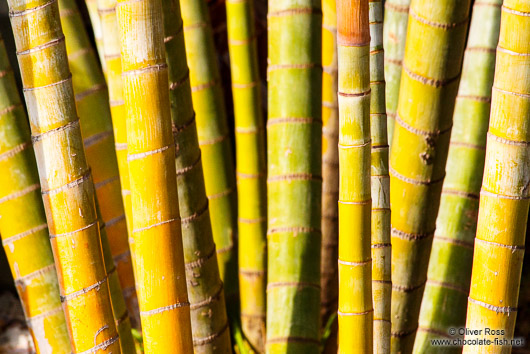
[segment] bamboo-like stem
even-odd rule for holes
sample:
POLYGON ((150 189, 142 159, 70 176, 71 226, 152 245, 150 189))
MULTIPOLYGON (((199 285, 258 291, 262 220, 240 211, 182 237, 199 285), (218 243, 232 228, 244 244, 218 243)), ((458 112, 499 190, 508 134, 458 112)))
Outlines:
POLYGON ((418 318, 424 287, 444 176, 455 100, 457 93, 467 30, 470 0, 457 2, 449 1, 412 0, 409 19, 398 108, 390 158, 391 193, 392 211, 391 221, 392 265, 392 331, 391 352, 411 353, 418 324, 418 318))
POLYGON ((88 165, 91 167, 102 221, 105 225, 105 236, 102 232, 102 243, 105 254, 110 252, 111 259, 105 261, 112 269, 107 269, 111 281, 118 279, 118 283, 111 287, 111 296, 116 321, 120 320, 119 332, 123 351, 134 344, 129 326, 139 327, 139 319, 132 263, 128 243, 128 236, 120 186, 118 166, 115 154, 111 115, 108 102, 108 94, 104 77, 82 21, 77 5, 74 0, 59 0, 61 21, 66 40, 66 46, 78 112, 88 165), (123 288, 123 296, 118 292, 114 293, 119 288, 123 288), (117 273, 111 273, 115 262, 117 273), (130 324, 127 311, 132 315, 130 324), (123 306, 123 297, 127 306, 123 306), (108 246, 110 250, 104 250, 108 246))
POLYGON ((325 326, 329 316, 337 312, 338 290, 338 200, 339 180, 338 157, 338 124, 339 126, 337 95, 337 46, 336 42, 337 30, 337 23, 336 0, 322 0, 323 15, 322 36, 322 62, 323 66, 322 89, 322 116, 323 120, 322 139, 322 173, 323 177, 322 192, 322 216, 321 283, 321 324, 325 326))
POLYGON ((371 230, 372 277, 372 294, 374 310, 373 336, 374 344, 374 353, 389 353, 390 349, 391 315, 391 277, 390 208, 390 182, 388 168, 389 150, 387 132, 387 120, 385 102, 385 86, 383 38, 383 5, 382 0, 370 0, 369 5, 370 41, 370 86, 371 90, 370 109, 371 155, 371 195, 372 199, 371 230))
POLYGON ((226 2, 228 41, 230 57, 233 103, 234 102, 238 204, 239 250, 238 254, 242 328, 245 335, 253 347, 259 352, 263 352, 265 343, 266 285, 267 254, 266 250, 267 206, 266 197, 266 158, 264 126, 261 103, 260 80, 258 68, 253 0, 229 0, 226 2))
POLYGON ((211 26, 208 14, 208 8, 205 0, 181 0, 180 4, 184 26, 184 33, 187 59, 189 67, 193 104, 196 113, 199 144, 201 149, 207 197, 209 201, 211 222, 221 277, 224 283, 226 298, 230 313, 239 311, 238 298, 237 230, 237 207, 236 182, 225 107, 213 39, 211 26))
POLYGON ((44 203, 59 282, 61 298, 74 353, 100 350, 104 348, 108 351, 120 353, 119 337, 114 322, 109 294, 109 286, 102 254, 99 230, 94 198, 95 192, 90 170, 86 161, 75 101, 57 1, 46 1, 9 1, 10 14, 29 117, 44 203))
POLYGON ((196 129, 195 114, 193 108, 188 66, 185 54, 185 46, 179 2, 175 0, 163 0, 166 56, 168 62, 171 109, 171 114, 176 145, 176 171, 178 189, 187 283, 191 308, 191 312, 194 353, 228 353, 232 351, 223 287, 219 272, 209 213, 208 200, 206 196, 201 157, 196 129))
POLYGON ((437 219, 426 283, 419 318, 419 327, 414 346, 414 353, 434 352, 461 351, 460 347, 431 347, 431 339, 449 336, 449 328, 464 328, 473 253, 473 244, 475 236, 479 202, 479 195, 484 166, 486 139, 490 109, 491 92, 495 62, 495 49, 498 43, 502 0, 481 0, 474 3, 469 37, 465 54, 461 81, 455 107, 454 120, 446 168, 448 173, 443 185, 439 215, 437 219))
POLYGON ((100 15, 98 11, 98 0, 85 0, 86 7, 88 12, 93 32, 97 50, 97 52, 102 69, 106 74, 106 61, 104 55, 104 44, 103 33, 101 25, 101 20, 100 15))
MULTIPOLYGON (((103 39, 103 43, 104 57, 106 69, 106 75, 108 86, 109 102, 113 128, 116 154, 118 165, 122 199, 125 212, 125 216, 129 237, 129 245, 131 253, 133 253, 131 236, 132 226, 132 213, 129 174, 127 158, 127 137, 126 122, 127 114, 123 94, 121 55, 120 51, 121 47, 118 27, 116 15, 116 0, 98 0, 98 11, 101 22, 101 27, 105 35, 103 39)), ((134 262, 134 256, 132 258, 134 262)))
MULTIPOLYGON (((488 328, 494 331, 503 331, 499 336, 485 331, 478 335, 466 335, 466 339, 485 339, 504 338, 509 341, 513 336, 518 304, 519 289, 524 252, 525 236, 530 200, 529 186, 530 182, 530 131, 528 127, 530 108, 530 2, 518 0, 504 0, 502 9, 500 33, 496 56, 496 66, 492 97, 491 112, 487 142, 484 176, 481 188, 477 233, 475 241, 471 283, 468 302, 466 328, 482 329, 488 328)), ((494 344, 490 346, 464 346, 463 353, 511 353, 511 346, 494 344)))
POLYGON ((386 83, 386 104, 388 139, 389 145, 392 146, 392 141, 399 96, 402 68, 402 63, 405 51, 406 37, 409 12, 409 8, 411 0, 386 0, 385 4, 383 34, 383 46, 385 51, 384 58, 384 71, 386 83))
POLYGON ((320 319, 320 264, 321 242, 321 148, 322 125, 321 116, 322 74, 321 59, 321 38, 322 14, 320 1, 295 1, 271 0, 268 4, 268 120, 267 124, 268 154, 268 272, 267 299, 267 353, 317 353, 319 345, 320 319))
POLYGON ((176 178, 175 155, 175 144, 172 132, 169 94, 168 71, 164 46, 163 9, 161 0, 119 0, 116 6, 121 48, 123 91, 127 113, 127 148, 133 219, 132 230, 135 269, 144 347, 147 353, 192 353, 193 349, 189 301, 187 293, 176 178))
POLYGON ((0 194, 0 231, 3 245, 23 308, 26 319, 37 353, 71 353, 71 348, 64 313, 60 302, 58 281, 52 251, 49 241, 45 213, 40 192, 36 162, 31 143, 31 138, 24 107, 20 100, 13 73, 2 38, 0 40, 0 137, 0 194))
POLYGON ((339 114, 339 253, 338 264, 339 276, 338 323, 338 343, 339 353, 371 353, 373 349, 373 328, 374 308, 372 302, 371 214, 371 137, 370 110, 371 100, 370 77, 370 45, 369 0, 339 0, 337 4, 338 46, 338 92, 339 114))

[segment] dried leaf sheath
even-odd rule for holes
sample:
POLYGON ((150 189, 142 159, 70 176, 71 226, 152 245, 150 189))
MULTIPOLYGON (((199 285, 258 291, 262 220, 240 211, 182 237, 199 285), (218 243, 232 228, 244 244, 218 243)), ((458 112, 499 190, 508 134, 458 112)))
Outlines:
POLYGON ((121 46, 123 91, 127 113, 127 147, 133 219, 132 231, 135 271, 144 345, 146 353, 189 353, 193 351, 190 314, 190 306, 187 295, 176 179, 175 148, 171 125, 168 74, 164 44, 163 15, 161 0, 120 0, 116 7, 121 46))
POLYGON ((325 0, 322 2, 323 12, 322 39, 322 61, 323 65, 322 88, 322 116, 323 120, 322 139, 322 172, 323 176, 322 195, 322 240, 321 263, 321 300, 322 304, 321 313, 321 324, 325 325, 330 315, 336 313, 338 297, 338 267, 337 263, 338 253, 338 190, 339 186, 338 149, 338 126, 339 122, 338 115, 337 90, 337 46, 336 42, 337 30, 336 0, 325 0))
POLYGON ((372 295, 374 307, 374 353, 386 353, 390 352, 391 308, 391 255, 390 232, 390 183, 388 169, 388 163, 389 149, 387 135, 387 120, 385 102, 384 52, 383 47, 383 5, 381 0, 374 0, 369 2, 370 39, 370 85, 371 89, 370 110, 370 128, 372 144, 371 151, 371 182, 372 204, 371 242, 372 264, 372 295))
POLYGON ((198 141, 187 62, 185 52, 183 26, 178 0, 163 0, 166 56, 169 69, 169 80, 172 122, 176 145, 176 171, 184 250, 188 295, 190 300, 194 353, 230 353, 231 347, 223 285, 220 276, 213 238, 208 204, 205 189, 201 157, 198 141))
MULTIPOLYGON (((525 235, 530 199, 529 189, 530 179, 530 131, 529 127, 530 113, 530 5, 529 1, 513 0, 505 0, 502 7, 500 35, 496 56, 496 67, 492 95, 492 105, 487 142, 485 166, 480 199, 477 233, 475 242, 470 292, 468 302, 466 328, 490 328, 496 330, 504 330, 504 335, 491 336, 483 332, 481 338, 492 339, 496 337, 512 339, 516 318, 522 265, 524 253, 525 235)), ((476 346, 465 346, 463 353, 509 353, 512 348, 493 345, 480 347, 476 346)), ((470 335, 465 337, 474 340, 475 336, 470 335)))
POLYGON ((264 351, 266 300, 266 241, 266 229, 267 225, 265 133, 260 96, 260 81, 258 67, 253 0, 230 0, 226 2, 228 35, 232 81, 232 89, 235 117, 236 157, 238 198, 239 260, 239 273, 242 328, 248 340, 260 352, 264 351))
POLYGON ((10 13, 29 116, 45 208, 59 281, 61 297, 74 353, 89 351, 96 351, 100 348, 115 352, 120 352, 119 339, 114 322, 105 267, 103 261, 94 197, 95 192, 90 172, 85 157, 64 41, 57 2, 53 0, 48 2, 40 1, 9 1, 10 13), (31 25, 35 31, 28 31, 31 25))
POLYGON ((232 154, 219 70, 217 64, 212 32, 206 1, 202 0, 182 0, 180 4, 182 13, 187 60, 189 65, 193 104, 196 113, 198 138, 202 154, 206 191, 209 201, 211 221, 221 277, 224 283, 228 306, 235 317, 239 309, 237 301, 238 297, 237 233, 237 203, 235 174, 233 165, 232 154))
POLYGON ((446 1, 412 0, 410 12, 397 115, 390 157, 392 224, 391 234, 392 252, 392 352, 410 352, 413 347, 421 301, 426 280, 427 270, 445 170, 455 99, 457 93, 468 22, 469 1, 446 1))
POLYGON ((30 132, 25 111, 20 99, 4 43, 2 38, 0 46, 0 172, 0 231, 2 242, 18 292, 37 353, 71 353, 71 347, 63 310, 60 302, 58 281, 52 253, 41 194, 34 152, 32 148, 30 132))
POLYGON ((104 77, 101 71, 96 54, 91 45, 75 1, 69 0, 59 0, 61 20, 66 39, 66 45, 69 63, 71 68, 73 85, 86 153, 88 163, 93 173, 97 199, 101 213, 102 220, 105 225, 105 233, 108 238, 108 242, 102 241, 104 248, 110 246, 111 259, 106 262, 113 268, 116 262, 117 273, 112 274, 111 280, 119 276, 119 282, 111 288, 111 292, 123 287, 123 295, 117 293, 111 293, 116 319, 123 319, 119 322, 125 328, 118 328, 123 348, 125 338, 129 345, 133 346, 129 320, 127 314, 128 310, 135 327, 139 320, 132 262, 129 249, 127 228, 121 194, 118 166, 114 149, 111 115, 108 103, 108 95, 104 77), (122 305, 124 296, 128 307, 122 305))
POLYGON ((370 47, 369 4, 368 0, 339 0, 337 4, 338 24, 337 42, 338 46, 338 92, 339 114, 339 256, 338 260, 339 284, 338 321, 339 325, 338 340, 339 353, 371 353, 373 349, 373 323, 374 309, 372 303, 371 213, 372 204, 371 195, 371 182, 370 165, 371 161, 370 106, 371 99, 370 80, 370 47))
POLYGON ((388 118, 387 122, 388 134, 388 141, 391 147, 393 135, 399 95, 403 60, 405 49, 410 0, 385 0, 383 44, 385 52, 384 57, 384 68, 386 83, 386 110, 388 118))
MULTIPOLYGON (((465 327, 465 317, 471 272, 474 242, 478 212, 480 187, 483 175, 485 154, 486 136, 490 111, 491 91, 495 62, 495 49, 498 42, 502 0, 481 0, 474 3, 469 36, 465 54, 462 75, 453 118, 454 122, 446 168, 447 174, 443 185, 440 209, 437 221, 427 276, 427 281, 420 311, 419 327, 414 346, 414 352, 420 354, 428 350, 438 352, 446 352, 447 348, 431 346, 431 339, 443 337, 440 333, 449 337, 449 328, 465 327)), ((462 348, 455 347, 450 350, 458 353, 462 348)))
POLYGON ((322 16, 320 0, 271 0, 268 4, 268 120, 267 124, 268 154, 268 272, 267 299, 267 353, 319 353, 321 220, 321 140, 322 132, 321 109, 322 76, 321 59, 321 36, 322 16))

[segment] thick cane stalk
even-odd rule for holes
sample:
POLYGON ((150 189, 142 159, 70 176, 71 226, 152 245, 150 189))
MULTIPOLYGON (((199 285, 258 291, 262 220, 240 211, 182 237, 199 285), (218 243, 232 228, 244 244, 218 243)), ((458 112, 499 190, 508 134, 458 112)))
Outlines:
MULTIPOLYGON (((98 11, 102 30, 105 34, 103 41, 104 58, 106 69, 106 75, 108 86, 109 102, 113 128, 115 145, 115 149, 118 165, 123 206, 125 210, 125 216, 129 236, 129 240, 132 244, 131 234, 132 215, 131 198, 127 157, 127 133, 126 126, 127 114, 123 94, 121 55, 120 51, 121 47, 118 27, 116 15, 116 0, 98 0, 98 11)), ((131 246, 129 251, 134 252, 131 246)))
POLYGON ((98 12, 98 0, 85 0, 85 2, 91 23, 97 50, 97 52, 103 71, 106 72, 106 62, 104 56, 104 52, 103 33, 101 25, 101 20, 100 15, 98 12))
POLYGON ((266 215, 266 164, 265 137, 261 103, 260 80, 258 69, 253 0, 228 0, 226 4, 229 48, 235 120, 237 181, 238 194, 239 264, 239 273, 242 329, 251 344, 260 352, 264 352, 266 301, 266 215))
MULTIPOLYGON (((490 110, 491 92, 495 62, 495 49, 498 43, 502 0, 481 0, 474 3, 472 19, 464 60, 462 75, 453 118, 454 122, 446 167, 447 175, 443 185, 439 215, 437 221, 427 276, 427 281, 420 311, 419 327, 414 346, 414 353, 435 352, 448 352, 448 347, 431 347, 431 339, 447 336, 451 338, 448 329, 464 327, 473 253, 473 244, 475 236, 479 202, 479 195, 484 166, 486 139, 490 110)), ((450 349, 458 353, 462 348, 455 347, 450 349)))
POLYGON ((202 155, 206 191, 209 201, 211 222, 221 277, 224 283, 228 306, 232 307, 229 312, 238 312, 237 298, 238 290, 237 240, 237 207, 236 182, 227 122, 222 90, 207 5, 205 0, 182 0, 180 4, 182 13, 187 58, 190 71, 190 77, 193 103, 197 119, 197 132, 202 155))
POLYGON ((178 189, 187 283, 190 302, 194 351, 196 353, 231 353, 231 343, 222 282, 220 278, 212 231, 204 181, 201 157, 198 141, 187 62, 185 54, 185 46, 179 2, 175 0, 163 0, 166 54, 169 70, 171 114, 176 145, 176 171, 178 189))
POLYGON ((110 108, 109 110, 107 87, 96 54, 92 48, 75 1, 71 0, 59 0, 61 21, 66 40, 66 46, 78 112, 88 165, 91 167, 102 220, 105 225, 105 233, 108 238, 106 243, 102 234, 102 242, 104 249, 108 246, 112 258, 105 261, 112 267, 106 271, 111 272, 115 262, 117 272, 109 273, 111 281, 119 280, 118 284, 111 285, 111 291, 123 288, 123 296, 117 292, 111 295, 115 317, 120 323, 119 332, 123 351, 127 345, 133 345, 127 309, 132 316, 133 322, 136 328, 139 321, 132 263, 128 243, 127 228, 121 194, 118 166, 115 153, 110 108), (123 306, 123 297, 128 305, 123 306))
POLYGON ((469 1, 444 1, 412 0, 410 12, 397 115, 390 161, 392 214, 391 218, 392 268, 392 352, 412 352, 424 287, 445 170, 455 99, 457 93, 467 30, 469 10, 469 1))
POLYGON ((169 96, 168 69, 165 56, 163 18, 163 8, 160 0, 119 0, 116 7, 121 47, 123 91, 127 113, 127 144, 132 212, 132 232, 136 278, 144 347, 147 353, 189 353, 193 352, 190 312, 186 284, 177 188, 176 182, 175 147, 172 131, 169 96))
POLYGON ((337 89, 337 47, 336 43, 337 25, 336 0, 322 0, 323 15, 322 36, 322 62, 323 66, 322 89, 322 116, 323 120, 322 139, 322 173, 323 177, 322 192, 322 221, 321 280, 321 324, 325 325, 329 316, 335 313, 337 309, 338 291, 338 270, 337 266, 338 250, 338 190, 339 186, 338 151, 338 127, 339 123, 338 116, 337 89))
POLYGON ((371 183, 370 164, 371 160, 370 109, 371 98, 370 81, 370 47, 369 4, 368 0, 339 0, 337 4, 338 24, 337 42, 338 46, 338 87, 339 121, 339 254, 338 262, 339 280, 338 321, 339 325, 338 340, 339 353, 371 353, 373 349, 373 328, 372 281, 371 235, 371 183))
POLYGON ((44 209, 40 192, 37 169, 29 128, 25 111, 20 99, 4 43, 2 38, 0 45, 0 137, 0 198, 0 230, 3 245, 24 311, 26 319, 37 353, 71 353, 71 348, 64 313, 60 302, 58 281, 51 248, 44 209))
POLYGON ((72 346, 73 353, 102 350, 120 352, 119 338, 114 321, 109 294, 109 286, 102 254, 100 236, 94 198, 95 192, 90 171, 85 156, 64 40, 60 22, 58 5, 55 0, 47 1, 9 1, 10 13, 31 127, 44 203, 59 282, 61 295, 72 346))
POLYGON ((383 4, 381 0, 370 0, 369 5, 370 37, 370 85, 371 89, 370 110, 370 127, 372 144, 371 151, 371 182, 372 204, 371 226, 372 270, 372 292, 374 311, 374 353, 388 353, 390 349, 391 311, 391 255, 390 232, 390 184, 388 168, 388 162, 389 150, 387 134, 387 120, 385 102, 385 85, 383 39, 383 4))
POLYGON ((322 184, 321 169, 321 142, 322 132, 321 109, 322 80, 321 51, 322 14, 320 1, 296 1, 270 0, 268 6, 268 120, 267 124, 268 154, 268 274, 267 297, 267 353, 317 353, 319 348, 320 314, 321 203, 322 184))
POLYGON ((411 0, 386 0, 385 4, 383 34, 383 46, 385 51, 384 58, 384 71, 386 83, 386 110, 387 116, 388 140, 391 147, 392 141, 398 102, 402 69, 402 63, 405 51, 405 47, 409 12, 409 7, 411 0))
MULTIPOLYGON (((466 328, 487 329, 504 332, 499 335, 487 333, 484 329, 480 335, 466 335, 466 339, 490 339, 499 338, 512 339, 516 318, 525 240, 525 235, 530 199, 530 131, 529 127, 530 113, 530 2, 518 0, 504 0, 502 9, 500 33, 496 56, 496 67, 492 95, 492 104, 487 143, 485 166, 480 199, 477 233, 475 241, 472 276, 468 302, 466 328)), ((511 346, 495 345, 488 346, 464 346, 463 353, 511 353, 511 346)))

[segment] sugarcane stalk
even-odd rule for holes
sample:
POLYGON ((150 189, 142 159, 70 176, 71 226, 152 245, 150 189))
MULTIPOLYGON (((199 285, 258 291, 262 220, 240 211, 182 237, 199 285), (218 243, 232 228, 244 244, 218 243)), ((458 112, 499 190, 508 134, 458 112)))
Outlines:
POLYGON ((86 7, 89 15, 90 23, 91 23, 98 56, 102 69, 106 74, 106 61, 104 57, 104 46, 103 33, 101 25, 101 20, 100 15, 98 11, 98 0, 85 0, 86 7))
POLYGON ((3 39, 1 39, 0 48, 0 137, 0 198, 0 231, 2 242, 23 308, 29 330, 37 353, 71 353, 71 347, 64 314, 60 301, 59 287, 48 231, 44 209, 40 192, 36 162, 31 143, 31 136, 24 107, 20 100, 12 68, 9 62, 3 39))
POLYGON ((370 0, 369 4, 370 42, 370 86, 371 90, 370 107, 371 157, 371 193, 372 197, 371 226, 372 282, 372 294, 374 310, 373 336, 374 344, 374 353, 389 353, 390 349, 391 315, 391 294, 392 286, 391 277, 390 208, 390 184, 388 168, 389 150, 387 132, 387 120, 385 102, 385 86, 383 36, 383 0, 370 0))
POLYGON ((184 28, 187 61, 189 65, 193 104, 196 113, 199 144, 202 152, 204 175, 207 196, 209 200, 211 222, 221 277, 224 283, 229 312, 236 316, 239 310, 238 299, 237 228, 237 207, 236 184, 228 126, 219 71, 217 62, 207 4, 204 0, 182 0, 180 3, 184 28))
POLYGON ((127 146, 132 212, 132 230, 135 270, 144 348, 147 353, 192 353, 193 347, 190 313, 187 291, 176 179, 175 144, 172 132, 169 93, 168 72, 164 44, 163 9, 161 0, 119 0, 116 7, 121 49, 123 92, 127 114, 127 146))
MULTIPOLYGON (((530 183, 530 131, 528 127, 530 116, 530 2, 517 0, 504 0, 501 12, 501 21, 499 41, 496 54, 496 64, 492 95, 491 111, 487 141, 484 175, 481 188, 477 232, 475 241, 470 291, 468 300, 466 328, 483 329, 480 334, 475 335, 468 333, 465 338, 470 339, 510 340, 513 336, 517 311, 519 291, 525 244, 525 235, 529 209, 530 195, 528 187, 530 183), (489 334, 485 329, 490 329, 489 334)), ((489 346, 464 345, 463 353, 511 353, 511 346, 496 342, 489 346)))
POLYGON ((338 260, 339 278, 338 323, 338 353, 371 353, 373 349, 373 328, 374 308, 372 304, 371 212, 371 140, 370 109, 371 98, 370 79, 370 46, 369 1, 338 0, 337 4, 338 46, 339 159, 339 256, 338 260))
POLYGON ((171 110, 171 115, 176 145, 176 173, 179 197, 179 207, 180 211, 188 292, 191 308, 191 317, 194 353, 231 353, 231 342, 224 295, 223 284, 220 277, 209 213, 208 200, 206 196, 201 157, 201 152, 199 146, 189 76, 189 71, 185 54, 185 46, 179 2, 175 0, 163 0, 166 56, 168 64, 171 110))
POLYGON ((266 303, 266 242, 267 214, 266 204, 266 162, 265 137, 261 103, 260 80, 258 69, 257 50, 254 17, 254 2, 250 0, 228 0, 226 4, 228 41, 230 60, 235 122, 237 184, 238 192, 238 218, 239 250, 238 255, 242 329, 247 339, 258 352, 264 352, 266 303))
POLYGON ((114 321, 109 293, 109 285, 102 253, 99 229, 94 199, 95 193, 91 172, 86 161, 75 101, 57 1, 9 1, 10 15, 28 110, 42 193, 59 282, 61 300, 63 304, 73 352, 93 352, 104 349, 114 352, 120 352, 120 342, 114 321))
MULTIPOLYGON (((338 124, 339 126, 337 95, 337 46, 336 42, 337 26, 336 0, 322 0, 323 15, 322 36, 322 62, 323 66, 322 87, 322 118, 323 122, 322 137, 322 174, 323 178, 322 191, 322 220, 321 279, 321 325, 326 324, 328 318, 337 311, 338 289, 338 270, 337 266, 338 250, 338 196, 339 180, 338 157, 338 124)), ((336 337, 336 332, 331 335, 336 337)), ((336 352, 336 348, 330 350, 336 352)))
POLYGON ((105 34, 103 41, 104 58, 106 69, 106 76, 108 87, 109 102, 114 136, 115 146, 114 146, 117 159, 123 205, 125 212, 125 217, 129 238, 129 244, 130 252, 133 253, 131 234, 132 214, 129 174, 127 158, 127 137, 126 122, 127 114, 123 94, 121 55, 120 51, 121 49, 116 13, 116 0, 98 0, 98 11, 102 30, 105 34))
POLYGON ((384 6, 383 46, 385 51, 384 58, 384 71, 386 83, 386 104, 388 139, 389 145, 392 146, 392 141, 399 96, 402 68, 402 64, 405 51, 407 28, 409 13, 409 7, 412 0, 386 0, 384 6))
POLYGON ((105 235, 101 234, 104 254, 110 254, 111 258, 105 261, 111 269, 106 268, 112 282, 118 279, 118 284, 111 285, 111 296, 115 318, 119 323, 118 329, 121 341, 122 351, 130 350, 134 343, 129 326, 139 327, 139 320, 132 262, 129 249, 127 228, 121 193, 118 166, 115 152, 111 116, 108 101, 107 86, 95 53, 91 45, 76 3, 72 0, 59 0, 61 21, 66 40, 66 47, 72 74, 73 85, 88 164, 91 168, 96 190, 96 199, 99 206, 102 221, 105 225, 105 235), (109 272, 116 267, 117 273, 109 272), (132 316, 130 321, 127 310, 132 316), (109 251, 104 249, 110 247, 109 251))
POLYGON ((454 124, 452 132, 446 168, 448 174, 443 185, 439 215, 438 215, 427 276, 427 281, 420 311, 418 331, 414 346, 414 353, 435 352, 461 352, 461 347, 434 347, 430 344, 432 339, 448 337, 453 338, 449 332, 449 328, 463 328, 465 324, 465 317, 471 272, 472 259, 478 212, 480 187, 483 175, 486 143, 495 61, 495 51, 499 36, 501 0, 481 0, 474 3, 469 36, 465 53, 462 74, 453 118, 454 124))
POLYGON ((319 349, 320 314, 321 200, 322 186, 321 168, 322 136, 321 103, 322 87, 321 42, 322 15, 320 1, 293 1, 271 0, 268 5, 268 120, 267 124, 268 160, 268 271, 267 300, 267 353, 317 353, 319 349))
POLYGON ((392 225, 391 233, 392 253, 392 319, 391 352, 411 353, 418 324, 418 317, 425 283, 428 264, 444 176, 455 100, 457 93, 467 30, 469 11, 469 1, 462 2, 413 0, 411 4, 397 115, 390 158, 392 225))

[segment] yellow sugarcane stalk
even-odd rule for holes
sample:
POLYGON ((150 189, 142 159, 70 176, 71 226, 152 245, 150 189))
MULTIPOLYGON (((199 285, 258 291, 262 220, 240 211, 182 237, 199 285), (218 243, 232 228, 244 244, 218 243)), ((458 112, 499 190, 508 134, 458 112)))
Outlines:
POLYGON ((370 85, 371 89, 370 112, 370 127, 372 144, 371 153, 371 189, 372 197, 371 252, 373 261, 372 266, 372 292, 374 311, 374 353, 388 353, 390 349, 391 315, 391 254, 390 231, 390 184, 388 166, 389 149, 387 134, 387 120, 385 102, 385 85, 383 39, 383 4, 381 0, 370 0, 369 5, 370 37, 370 85))
POLYGON ((40 177, 40 182, 59 282, 61 298, 74 353, 104 351, 120 353, 119 339, 113 317, 105 266, 103 260, 99 230, 94 198, 95 192, 90 170, 86 161, 76 108, 63 34, 60 23, 58 4, 55 0, 47 1, 9 1, 10 14, 31 128, 33 141, 40 177))
POLYGON ((370 108, 371 95, 370 82, 370 47, 369 0, 338 0, 337 5, 338 23, 338 87, 339 121, 339 253, 338 261, 339 279, 338 320, 339 325, 338 340, 339 353, 372 353, 373 347, 372 265, 371 250, 371 182, 370 165, 371 161, 370 108))
MULTIPOLYGON (((61 21, 66 40, 66 46, 69 63, 71 68, 73 85, 83 138, 86 151, 87 161, 92 170, 102 221, 105 225, 105 232, 108 237, 111 259, 107 262, 113 269, 116 262, 117 273, 112 273, 111 280, 118 276, 120 282, 112 288, 123 288, 123 295, 111 293, 116 320, 120 321, 119 331, 123 350, 126 341, 130 346, 133 339, 130 332, 130 325, 138 327, 139 321, 132 263, 129 249, 127 228, 121 194, 118 166, 114 149, 114 143, 111 116, 108 101, 108 94, 104 76, 100 68, 96 54, 91 45, 75 0, 59 0, 61 21), (127 324, 128 320, 127 309, 131 317, 131 324, 127 324), (124 297, 128 307, 122 306, 124 297)), ((102 236, 104 250, 107 245, 102 236)))
POLYGON ((29 330, 32 336, 37 353, 69 353, 71 349, 64 313, 60 301, 59 288, 52 251, 50 245, 45 213, 40 192, 37 170, 26 113, 20 99, 3 40, 1 38, 0 49, 0 137, 0 200, 0 232, 3 245, 23 308, 29 330))
POLYGON ((106 61, 104 57, 104 46, 103 33, 101 25, 101 20, 100 15, 98 11, 98 0, 85 0, 86 7, 88 11, 89 16, 96 45, 97 51, 98 56, 103 70, 106 74, 106 61))
MULTIPOLYGON (((482 330, 478 335, 467 333, 465 340, 484 339, 511 339, 514 333, 525 241, 525 236, 530 200, 530 131, 529 127, 530 117, 530 2, 521 0, 505 0, 501 11, 501 26, 496 58, 496 67, 492 95, 492 104, 487 142, 485 166, 480 199, 477 233, 475 240, 471 285, 468 301, 466 328, 482 330)), ((511 353, 511 345, 496 342, 492 345, 465 345, 463 353, 511 353)))
POLYGON ((428 264, 444 176, 455 100, 457 94, 469 16, 469 0, 457 2, 449 1, 412 0, 410 11, 398 107, 390 157, 391 199, 392 287, 392 329, 391 352, 410 352, 413 348, 421 302, 426 281, 428 264))
POLYGON ((170 113, 168 70, 164 45, 164 36, 162 4, 160 0, 119 0, 116 7, 121 46, 123 90, 127 112, 127 147, 133 218, 132 231, 135 271, 144 345, 146 353, 193 353, 189 302, 187 293, 176 178, 175 152, 170 113))
POLYGON ((266 249, 267 206, 266 199, 266 157, 264 123, 260 95, 260 80, 258 68, 253 0, 230 0, 226 2, 228 35, 235 121, 236 156, 238 199, 239 259, 239 270, 241 323, 244 334, 255 349, 262 353, 265 345, 266 281, 267 256, 266 249))
MULTIPOLYGON (((337 46, 336 42, 337 26, 336 0, 322 0, 323 17, 322 32, 322 63, 323 67, 322 86, 322 118, 323 122, 322 137, 322 175, 323 179, 322 190, 322 216, 321 283, 321 321, 324 326, 330 315, 336 312, 338 296, 338 270, 337 266, 338 250, 338 190, 339 186, 338 151, 338 124, 339 126, 337 95, 337 46)), ((329 346, 335 341, 332 337, 329 346)))

